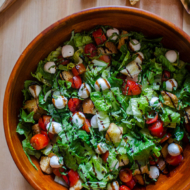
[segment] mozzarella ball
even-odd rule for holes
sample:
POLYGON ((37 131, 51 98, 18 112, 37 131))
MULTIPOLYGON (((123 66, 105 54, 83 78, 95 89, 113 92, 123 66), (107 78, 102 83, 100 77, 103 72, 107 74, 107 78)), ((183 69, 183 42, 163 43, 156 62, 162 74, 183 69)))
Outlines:
POLYGON ((106 152, 107 150, 105 143, 98 143, 97 148, 95 150, 97 154, 102 154, 106 152))
POLYGON ((176 62, 177 60, 177 55, 176 51, 172 50, 170 50, 166 52, 165 57, 172 63, 176 62))
POLYGON ((137 52, 137 54, 136 52, 137 56, 134 61, 139 64, 142 64, 144 57, 143 53, 141 52, 137 52))
POLYGON ((98 120, 97 115, 94 115, 91 119, 91 127, 94 128, 98 128, 98 120))
MULTIPOLYGON (((115 28, 111 29, 108 29, 106 34, 107 34, 108 39, 110 37, 115 33, 119 35, 119 30, 115 28)), ((115 40, 119 37, 116 35, 112 37, 111 40, 115 40)))
POLYGON ((107 186, 107 190, 119 190, 119 183, 116 181, 113 182, 108 184, 107 186))
POLYGON ((168 147, 167 150, 168 148, 168 153, 172 156, 177 156, 181 154, 182 150, 181 146, 175 143, 171 143, 168 147))
POLYGON ((91 92, 91 88, 90 85, 86 84, 88 83, 83 83, 80 88, 78 92, 78 95, 79 97, 84 99, 89 97, 91 92))
POLYGON ((153 106, 156 101, 160 99, 157 97, 152 97, 149 103, 150 103, 150 106, 153 106))
POLYGON ((170 79, 166 81, 166 90, 168 91, 172 91, 175 86, 176 90, 178 86, 178 84, 175 79, 170 79))
POLYGON ((54 62, 47 62, 44 66, 44 71, 45 71, 51 74, 55 74, 56 70, 56 67, 54 66, 56 66, 54 62))
POLYGON ((110 84, 107 80, 103 78, 99 78, 95 83, 95 89, 96 91, 100 91, 100 89, 103 91, 108 89, 112 86, 110 84))
POLYGON ((57 134, 62 131, 62 125, 60 123, 53 121, 51 122, 49 122, 46 127, 46 130, 53 134, 57 134))
POLYGON ((70 57, 74 55, 74 50, 73 46, 69 45, 66 45, 62 47, 62 54, 63 58, 65 58, 70 57))
POLYGON ((62 96, 57 96, 57 97, 52 99, 52 101, 54 105, 57 109, 62 109, 67 105, 68 99, 66 97, 62 96))
POLYGON ((150 166, 149 177, 153 179, 155 179, 159 177, 159 169, 155 166, 150 166))
POLYGON ((50 166, 53 168, 60 168, 63 164, 63 160, 60 164, 59 162, 59 158, 56 156, 52 156, 50 160, 50 166))
POLYGON ((41 91, 41 86, 37 85, 31 85, 30 87, 29 85, 29 90, 31 94, 34 98, 37 98, 39 95, 41 91))
POLYGON ((79 127, 80 129, 84 124, 86 119, 84 114, 80 112, 76 112, 73 116, 72 119, 72 123, 73 123, 79 127))
POLYGON ((138 40, 134 39, 132 39, 129 43, 129 47, 134 51, 139 51, 141 49, 141 45, 138 40))

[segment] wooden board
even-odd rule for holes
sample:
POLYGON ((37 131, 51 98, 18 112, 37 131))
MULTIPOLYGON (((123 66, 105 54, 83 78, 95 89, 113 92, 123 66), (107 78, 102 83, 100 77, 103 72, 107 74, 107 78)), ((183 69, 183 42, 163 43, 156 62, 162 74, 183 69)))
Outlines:
MULTIPOLYGON (((5 87, 12 69, 16 61, 22 52, 34 37, 51 24, 60 19, 68 15, 81 10, 84 9, 97 6, 114 5, 130 6, 129 0, 17 0, 12 6, 0 15, 0 43, 1 41, 0 52, 0 107, 2 108, 5 87)), ((187 14, 180 1, 181 0, 139 0, 141 1, 134 6, 151 12, 152 12, 172 22, 181 28, 190 35, 190 15, 187 14)), ((0 113, 1 128, 0 129, 0 147, 1 151, 0 160, 1 167, 0 178, 1 189, 10 190, 31 190, 33 189, 23 177, 18 170, 12 159, 6 144, 3 128, 2 115, 2 110, 1 108, 0 113)))

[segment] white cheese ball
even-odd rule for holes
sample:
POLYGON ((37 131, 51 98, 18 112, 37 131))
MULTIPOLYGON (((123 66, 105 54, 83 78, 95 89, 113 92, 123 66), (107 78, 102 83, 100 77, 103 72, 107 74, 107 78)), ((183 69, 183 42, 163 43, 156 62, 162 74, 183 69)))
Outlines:
POLYGON ((51 122, 49 122, 46 127, 46 130, 53 134, 57 134, 62 131, 62 125, 60 123, 53 121, 51 122))
POLYGON ((62 47, 62 54, 63 58, 65 58, 70 57, 74 55, 74 50, 73 46, 69 45, 66 45, 62 47))
POLYGON ((94 128, 98 128, 99 127, 98 124, 98 120, 97 115, 94 115, 91 119, 91 127, 94 128))
POLYGON ((91 92, 91 88, 90 85, 86 84, 88 83, 83 83, 80 88, 78 92, 78 96, 83 99, 84 99, 89 97, 91 92))
POLYGON ((181 146, 175 143, 171 143, 168 147, 167 150, 168 148, 168 153, 172 156, 177 156, 181 154, 182 150, 181 146))
POLYGON ((68 99, 66 97, 62 96, 57 96, 57 97, 52 99, 52 101, 54 105, 57 109, 62 109, 67 105, 68 99))
POLYGON ((150 166, 149 177, 153 179, 155 179, 159 177, 159 169, 155 166, 150 166))
POLYGON ((51 74, 55 74, 56 70, 56 67, 54 66, 56 66, 54 62, 47 62, 44 66, 44 71, 45 71, 51 74))
POLYGON ((95 90, 98 91, 102 90, 103 91, 109 89, 111 86, 109 82, 105 79, 103 78, 99 78, 95 83, 95 90))
POLYGON ((178 85, 177 81, 174 79, 170 79, 166 81, 166 90, 168 91, 172 91, 174 87, 177 89, 178 85))
POLYGON ((97 148, 95 150, 97 154, 102 154, 106 152, 107 150, 105 143, 98 143, 97 148))
POLYGON ((134 39, 132 39, 129 43, 129 47, 134 51, 139 51, 141 49, 141 45, 138 40, 134 39))
POLYGON ((59 162, 59 158, 56 156, 52 156, 50 160, 50 166, 53 168, 58 168, 62 167, 63 163, 63 160, 60 164, 59 162))
POLYGON ((170 50, 166 52, 165 57, 172 63, 176 62, 177 60, 177 55, 176 51, 172 50, 170 50))
POLYGON ((151 107, 152 106, 153 106, 156 101, 160 99, 157 97, 152 97, 149 103, 151 107))
POLYGON ((84 124, 86 119, 84 114, 80 112, 76 112, 73 116, 72 119, 72 123, 73 123, 79 127, 80 129, 84 124))
POLYGON ((119 183, 116 181, 113 182, 108 184, 107 186, 107 190, 119 190, 119 183))
POLYGON ((31 94, 34 98, 37 98, 38 97, 40 93, 42 88, 40 87, 42 86, 36 85, 31 85, 30 87, 29 85, 29 90, 31 94))
MULTIPOLYGON (((119 30, 115 28, 111 29, 108 29, 106 34, 107 34, 108 39, 110 37, 115 33, 119 35, 119 30)), ((119 37, 116 35, 112 37, 111 40, 115 40, 119 37)))
POLYGON ((142 52, 137 52, 136 54, 138 55, 135 59, 134 61, 139 64, 143 64, 142 63, 144 59, 144 56, 142 52))

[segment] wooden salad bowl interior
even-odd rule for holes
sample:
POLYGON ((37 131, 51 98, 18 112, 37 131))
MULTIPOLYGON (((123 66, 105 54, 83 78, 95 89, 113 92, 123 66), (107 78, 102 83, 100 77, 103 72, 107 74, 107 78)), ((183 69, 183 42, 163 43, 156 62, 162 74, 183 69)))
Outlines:
MULTIPOLYGON (((21 91, 24 86, 24 81, 31 78, 30 73, 36 70, 38 62, 46 57, 51 51, 55 49, 65 41, 69 39, 71 35, 71 31, 79 32, 90 29, 97 25, 109 25, 120 29, 124 29, 128 31, 134 31, 141 32, 150 38, 163 37, 162 41, 165 47, 178 50, 180 54, 180 58, 184 61, 190 62, 190 37, 180 29, 173 24, 155 15, 148 12, 133 8, 121 7, 103 7, 99 8, 94 8, 82 11, 58 21, 39 34, 28 46, 21 55, 16 64, 10 76, 7 86, 4 99, 4 110, 3 114, 5 135, 12 156, 18 168, 29 183, 36 189, 41 190, 60 189, 66 189, 53 181, 53 176, 43 174, 40 169, 38 161, 34 158, 31 159, 39 169, 38 171, 34 169, 28 160, 22 148, 21 137, 16 132, 16 127, 18 123, 19 108, 22 106, 23 98, 21 91)), ((183 163, 172 171, 170 177, 162 175, 159 177, 158 182, 154 185, 150 185, 145 189, 164 190, 183 190, 190 188, 190 147, 187 146, 184 152, 184 159, 183 163)))

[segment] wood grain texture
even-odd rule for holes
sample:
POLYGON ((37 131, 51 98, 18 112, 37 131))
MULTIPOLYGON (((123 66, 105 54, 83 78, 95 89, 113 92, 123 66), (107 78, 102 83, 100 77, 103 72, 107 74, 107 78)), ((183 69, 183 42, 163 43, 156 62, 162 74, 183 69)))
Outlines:
MULTIPOLYGON (((60 19, 70 14, 90 7, 110 5, 123 5, 130 6, 128 0, 53 0, 17 0, 7 11, 0 14, 0 39, 1 43, 0 50, 0 86, 1 90, 0 95, 0 104, 2 108, 3 102, 4 92, 7 82, 9 76, 13 67, 21 53, 34 37, 51 24, 60 19)), ((1 189, 12 190, 12 189, 17 190, 33 189, 22 176, 13 161, 8 150, 4 136, 2 117, 2 110, 1 108, 0 113, 1 128, 0 129, 0 144, 1 152, 0 161, 1 167, 0 179, 1 189)), ((179 0, 141 0, 135 7, 151 11, 172 22, 181 28, 190 35, 190 17, 183 8, 179 0)))
POLYGON ((5 1, 0 8, 0 13, 5 11, 17 0, 5 0, 5 1))

